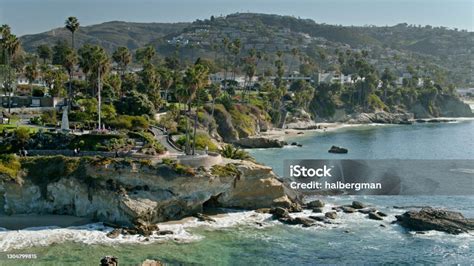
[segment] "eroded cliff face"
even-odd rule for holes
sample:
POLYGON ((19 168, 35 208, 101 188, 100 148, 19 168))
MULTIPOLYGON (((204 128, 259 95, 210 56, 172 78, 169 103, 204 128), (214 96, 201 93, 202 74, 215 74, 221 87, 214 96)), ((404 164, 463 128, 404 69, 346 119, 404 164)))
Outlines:
POLYGON ((281 182, 277 180, 270 168, 246 161, 229 161, 225 164, 215 166, 210 169, 182 169, 180 165, 166 164, 151 165, 143 162, 129 162, 117 160, 88 161, 84 159, 61 157, 53 159, 56 164, 61 160, 68 160, 67 167, 56 171, 51 171, 52 165, 44 166, 45 171, 41 172, 45 159, 37 160, 30 158, 23 168, 21 182, 0 181, 1 212, 8 214, 64 214, 92 218, 96 220, 127 226, 131 225, 138 219, 152 223, 181 218, 202 211, 203 205, 210 204, 214 206, 242 208, 246 209, 277 206, 288 206, 292 203, 281 182))

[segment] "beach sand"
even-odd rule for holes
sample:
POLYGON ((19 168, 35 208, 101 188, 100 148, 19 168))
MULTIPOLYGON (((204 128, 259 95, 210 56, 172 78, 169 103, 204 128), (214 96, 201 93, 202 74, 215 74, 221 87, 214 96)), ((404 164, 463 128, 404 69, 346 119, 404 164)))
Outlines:
POLYGON ((333 123, 318 123, 318 126, 321 126, 321 129, 284 129, 274 128, 265 132, 262 132, 257 136, 272 139, 284 140, 288 137, 300 136, 308 133, 309 134, 317 132, 328 132, 337 130, 343 128, 357 126, 361 125, 357 124, 333 123))

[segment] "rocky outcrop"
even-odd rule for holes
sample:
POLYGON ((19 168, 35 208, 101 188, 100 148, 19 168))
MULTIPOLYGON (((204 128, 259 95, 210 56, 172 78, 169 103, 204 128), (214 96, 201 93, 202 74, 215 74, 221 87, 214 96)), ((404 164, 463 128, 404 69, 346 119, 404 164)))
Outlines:
POLYGON ((414 113, 415 118, 445 117, 473 117, 474 115, 470 106, 462 101, 458 98, 454 96, 446 95, 438 95, 434 107, 427 108, 419 103, 415 105, 409 110, 414 113))
POLYGON ((235 145, 245 148, 280 148, 287 144, 286 143, 286 142, 278 140, 279 139, 273 139, 262 137, 248 137, 250 138, 246 138, 240 139, 234 142, 235 145))
POLYGON ((328 151, 330 153, 334 153, 343 154, 348 153, 348 150, 345 148, 340 147, 336 146, 332 146, 328 151))
POLYGON ((410 230, 421 231, 434 230, 446 232, 452 234, 457 234, 467 232, 474 229, 474 220, 465 218, 461 213, 451 211, 429 208, 424 208, 419 211, 410 211, 406 212, 402 215, 396 215, 397 223, 410 230))
POLYGON ((214 118, 216 122, 217 126, 217 131, 221 137, 222 137, 225 142, 230 143, 239 139, 239 135, 232 122, 232 118, 231 116, 223 106, 219 106, 217 104, 214 110, 214 118))
POLYGON ((11 214, 60 214, 91 218, 98 221, 108 222, 122 226, 140 228, 137 224, 141 224, 144 231, 151 230, 148 225, 163 221, 177 219, 201 212, 205 206, 211 202, 218 206, 250 209, 276 206, 291 207, 292 201, 282 183, 278 181, 270 168, 246 161, 231 161, 227 164, 218 165, 210 169, 195 169, 176 164, 164 163, 153 165, 146 161, 131 161, 120 159, 102 159, 70 158, 61 156, 48 158, 27 158, 22 161, 24 175, 21 182, 12 182, 0 181, 0 195, 4 204, 0 208, 0 213, 11 214), (54 165, 46 161, 55 161, 54 165))
POLYGON ((413 119, 414 118, 413 114, 409 113, 392 113, 381 111, 380 112, 370 113, 359 113, 353 114, 347 122, 347 123, 358 124, 376 123, 391 124, 402 124, 413 119))

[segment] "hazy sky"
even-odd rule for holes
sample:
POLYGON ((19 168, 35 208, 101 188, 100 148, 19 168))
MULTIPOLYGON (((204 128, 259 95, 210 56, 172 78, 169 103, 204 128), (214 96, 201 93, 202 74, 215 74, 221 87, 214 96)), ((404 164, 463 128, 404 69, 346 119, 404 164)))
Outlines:
POLYGON ((474 31, 474 0, 80 0, 0 0, 0 24, 9 24, 15 34, 20 35, 42 32, 57 27, 62 27, 66 16, 77 16, 83 26, 114 20, 138 22, 175 22, 192 21, 198 18, 208 18, 212 15, 224 15, 237 12, 251 12, 280 14, 312 19, 319 23, 350 25, 392 25, 403 22, 414 24, 454 27, 474 31))

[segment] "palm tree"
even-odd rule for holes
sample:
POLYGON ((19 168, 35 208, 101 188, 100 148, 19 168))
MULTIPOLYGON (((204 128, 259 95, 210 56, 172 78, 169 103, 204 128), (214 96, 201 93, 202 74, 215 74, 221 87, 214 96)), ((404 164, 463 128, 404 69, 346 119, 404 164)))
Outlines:
POLYGON ((291 73, 294 61, 296 61, 298 54, 299 56, 299 52, 298 48, 293 48, 292 50, 291 48, 291 53, 293 57, 293 60, 292 60, 288 69, 288 76, 289 76, 293 73, 291 73))
POLYGON ((233 79, 235 79, 237 69, 239 62, 239 56, 241 49, 241 42, 239 38, 236 38, 231 44, 231 52, 232 52, 234 56, 233 69, 233 79))
POLYGON ((48 45, 44 44, 38 46, 36 52, 40 59, 41 58, 43 60, 43 64, 46 64, 46 61, 51 59, 52 57, 52 51, 50 47, 48 45))
POLYGON ((8 112, 11 113, 11 95, 13 91, 12 80, 12 67, 11 62, 13 57, 19 52, 20 48, 20 43, 15 34, 11 34, 11 28, 5 24, 0 27, 0 32, 2 36, 1 47, 3 52, 2 55, 4 62, 8 69, 8 76, 7 81, 5 85, 6 91, 8 91, 8 112))
POLYGON ((125 74, 126 69, 129 64, 130 64, 132 60, 132 56, 128 48, 126 47, 118 47, 115 51, 112 56, 113 60, 117 63, 121 72, 121 77, 122 79, 125 74))
POLYGON ((158 71, 160 75, 160 83, 161 87, 165 90, 165 94, 164 97, 165 101, 168 101, 168 92, 173 83, 173 77, 172 73, 169 68, 163 67, 158 70, 158 71))
MULTIPOLYGON (((102 79, 105 77, 110 68, 110 61, 106 51, 103 47, 96 45, 95 46, 89 45, 84 45, 79 51, 80 58, 79 63, 80 66, 83 70, 88 76, 89 81, 91 84, 95 84, 100 73, 102 79)), ((93 90, 91 95, 95 97, 96 90, 93 90)))
POLYGON ((68 84, 68 88, 67 99, 68 109, 70 110, 72 102, 72 86, 73 72, 74 68, 77 63, 78 59, 77 58, 77 54, 74 50, 70 49, 68 49, 65 56, 63 64, 63 67, 67 70, 69 78, 68 84))
POLYGON ((224 66, 224 90, 227 91, 227 69, 228 71, 227 64, 227 54, 229 43, 229 39, 225 37, 222 41, 223 54, 224 60, 223 64, 224 66))
MULTIPOLYGON (((188 68, 185 74, 184 82, 188 89, 189 95, 190 96, 187 103, 189 113, 191 110, 191 104, 196 95, 196 91, 204 87, 208 81, 208 68, 200 64, 196 64, 192 67, 188 68)), ((197 112, 195 116, 193 144, 192 154, 195 155, 195 151, 197 124, 197 112)), ((189 134, 188 129, 186 134, 189 134)))
POLYGON ((245 64, 244 71, 247 77, 247 81, 245 85, 242 100, 245 101, 245 99, 246 93, 248 97, 249 90, 250 92, 250 87, 252 80, 256 73, 257 55, 255 49, 251 49, 249 52, 249 56, 248 56, 243 60, 245 60, 245 64))
POLYGON ((71 16, 70 18, 69 16, 65 22, 65 27, 70 31, 72 35, 71 44, 73 51, 75 47, 75 33, 79 28, 80 24, 77 18, 71 16))
POLYGON ((221 94, 222 93, 220 85, 212 84, 209 89, 210 94, 212 98, 212 106, 211 117, 213 117, 214 113, 215 105, 215 101, 221 94))
POLYGON ((142 63, 143 65, 147 63, 150 63, 153 58, 155 57, 156 53, 156 51, 154 47, 150 45, 149 46, 142 48, 138 49, 136 52, 136 59, 142 63))
POLYGON ((36 59, 33 59, 33 60, 30 65, 28 65, 25 69, 25 75, 27 78, 29 82, 31 94, 33 91, 33 82, 38 78, 39 74, 36 59))

